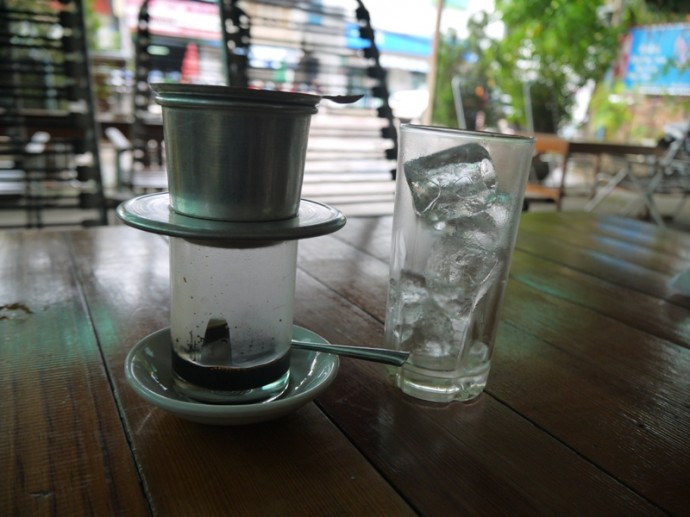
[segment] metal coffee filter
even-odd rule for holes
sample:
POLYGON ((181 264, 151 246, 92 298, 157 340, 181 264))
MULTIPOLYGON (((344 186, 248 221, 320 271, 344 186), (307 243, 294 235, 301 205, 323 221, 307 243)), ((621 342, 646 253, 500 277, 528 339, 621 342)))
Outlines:
POLYGON ((204 85, 153 84, 156 100, 163 107, 164 131, 171 207, 178 213, 193 217, 238 222, 283 220, 295 217, 299 207, 310 122, 321 97, 316 95, 204 85))

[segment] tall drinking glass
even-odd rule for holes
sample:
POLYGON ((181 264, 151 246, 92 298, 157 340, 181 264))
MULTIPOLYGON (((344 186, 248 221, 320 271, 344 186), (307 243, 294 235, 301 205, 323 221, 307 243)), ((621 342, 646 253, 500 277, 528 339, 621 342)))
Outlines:
POLYGON ((465 401, 477 397, 486 385, 501 303, 506 284, 534 146, 533 138, 411 125, 403 125, 401 131, 385 334, 386 348, 410 351, 410 358, 404 366, 392 371, 396 383, 405 393, 417 398, 436 402, 465 401))

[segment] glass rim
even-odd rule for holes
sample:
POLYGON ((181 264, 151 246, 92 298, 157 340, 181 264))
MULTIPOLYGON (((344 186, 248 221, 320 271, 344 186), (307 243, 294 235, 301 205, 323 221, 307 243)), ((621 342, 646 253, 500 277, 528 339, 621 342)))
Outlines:
POLYGON ((482 140, 489 138, 493 140, 505 140, 511 143, 534 143, 536 138, 532 136, 509 134, 486 131, 482 131, 462 129, 409 123, 404 123, 400 126, 402 130, 423 133, 437 133, 444 134, 448 136, 461 136, 469 139, 482 140))

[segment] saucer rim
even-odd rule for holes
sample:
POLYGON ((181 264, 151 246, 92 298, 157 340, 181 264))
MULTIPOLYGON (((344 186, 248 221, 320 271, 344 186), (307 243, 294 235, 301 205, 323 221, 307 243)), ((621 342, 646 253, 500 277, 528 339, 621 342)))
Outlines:
POLYGON ((319 236, 333 233, 345 225, 346 219, 342 211, 323 203, 301 198, 297 216, 289 219, 273 221, 242 222, 207 219, 189 216, 174 211, 171 206, 169 192, 159 192, 138 196, 123 202, 116 209, 116 214, 125 224, 144 231, 177 237, 195 239, 259 241, 274 240, 292 240, 319 236))
MULTIPOLYGON (((291 354, 314 356, 318 366, 316 375, 326 371, 314 385, 296 394, 284 396, 275 400, 246 404, 212 404, 168 397, 154 390, 139 380, 139 376, 134 371, 134 359, 141 356, 151 364, 151 358, 144 355, 144 347, 163 339, 165 335, 170 335, 170 328, 166 327, 149 334, 135 344, 126 355, 124 367, 126 380, 130 386, 142 399, 163 410, 186 420, 207 424, 222 425, 239 425, 260 422, 278 418, 296 410, 311 401, 329 386, 335 378, 339 369, 339 358, 333 354, 295 349, 291 350, 291 354)), ((293 324, 293 332, 306 332, 306 339, 312 339, 316 342, 328 343, 325 339, 312 331, 293 324)), ((165 386, 161 383, 164 388, 174 390, 173 385, 165 386)))

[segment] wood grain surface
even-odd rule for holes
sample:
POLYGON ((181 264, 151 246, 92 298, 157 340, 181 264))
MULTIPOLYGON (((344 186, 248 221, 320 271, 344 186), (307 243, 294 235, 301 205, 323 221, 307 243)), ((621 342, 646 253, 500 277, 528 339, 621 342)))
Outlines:
POLYGON ((0 515, 147 515, 148 510, 138 473, 119 414, 73 261, 69 233, 37 232, 0 232, 0 367, 0 515))
MULTIPOLYGON (((486 393, 471 404, 434 405, 408 398, 390 383, 385 366, 344 358, 335 382, 317 400, 283 419, 249 426, 215 427, 183 421, 141 400, 126 383, 123 367, 126 354, 143 336, 169 325, 169 267, 167 239, 120 226, 68 232, 0 232, 0 515, 493 515, 497 514, 586 515, 686 515, 690 504, 687 482, 690 471, 690 299, 669 289, 669 279, 690 266, 690 236, 627 219, 568 213, 527 213, 521 221, 486 393)), ((382 346, 392 218, 354 218, 337 234, 300 241, 294 321, 335 343, 382 346)))

